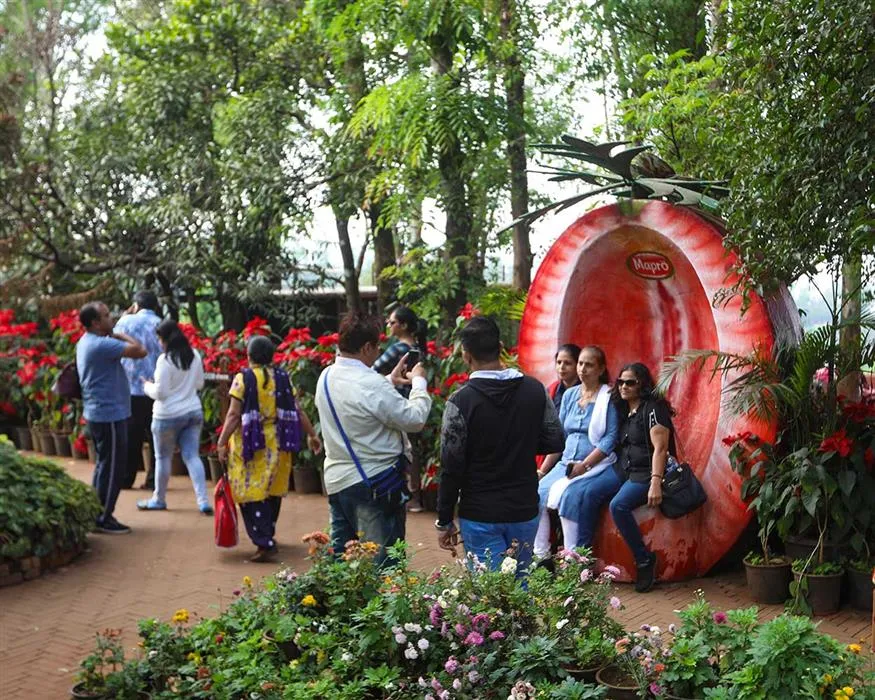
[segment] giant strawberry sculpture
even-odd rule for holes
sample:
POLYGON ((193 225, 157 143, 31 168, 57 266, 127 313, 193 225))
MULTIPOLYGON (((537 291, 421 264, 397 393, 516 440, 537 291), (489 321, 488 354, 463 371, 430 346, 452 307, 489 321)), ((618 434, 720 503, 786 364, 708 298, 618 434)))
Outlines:
MULTIPOLYGON (((584 215, 559 236, 541 265, 530 290, 520 332, 519 357, 525 370, 547 383, 554 379, 554 351, 561 343, 598 344, 606 351, 612 376, 627 362, 642 361, 657 375, 666 359, 690 349, 714 349, 746 355, 757 346, 768 352, 779 335, 798 333, 798 320, 786 289, 767 300, 752 294, 744 314, 739 296, 715 305, 719 293, 735 284, 733 255, 725 250, 719 222, 682 204, 701 205, 702 193, 718 190, 712 183, 666 178, 635 177, 630 163, 642 148, 627 149, 616 156, 609 155, 619 144, 597 146, 569 138, 566 143, 584 152, 583 159, 611 170, 617 177, 591 174, 588 182, 632 196, 584 215)), ((740 477, 731 470, 723 436, 750 430, 768 441, 775 438, 776 426, 759 423, 747 416, 732 416, 721 403, 724 380, 706 370, 677 376, 667 395, 677 412, 675 423, 681 460, 691 463, 709 496, 706 506, 679 520, 669 520, 645 506, 636 513, 647 543, 659 554, 661 580, 672 580, 705 573, 730 550, 752 517, 740 495, 740 477)), ((605 509, 594 550, 604 562, 617 564, 627 579, 635 572, 632 557, 605 509)))

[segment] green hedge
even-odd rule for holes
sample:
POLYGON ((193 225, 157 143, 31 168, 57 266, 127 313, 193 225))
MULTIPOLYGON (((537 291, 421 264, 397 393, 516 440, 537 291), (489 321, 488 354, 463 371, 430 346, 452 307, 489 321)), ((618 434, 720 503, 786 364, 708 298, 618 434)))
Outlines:
POLYGON ((101 506, 92 488, 70 476, 60 467, 51 461, 22 456, 3 435, 0 439, 0 558, 14 559, 30 556, 45 556, 57 550, 66 550, 84 542, 87 533, 93 530, 101 506))

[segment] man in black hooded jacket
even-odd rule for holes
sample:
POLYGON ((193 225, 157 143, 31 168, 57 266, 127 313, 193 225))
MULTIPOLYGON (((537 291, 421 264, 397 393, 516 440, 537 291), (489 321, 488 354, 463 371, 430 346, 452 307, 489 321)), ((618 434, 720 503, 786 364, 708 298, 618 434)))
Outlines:
POLYGON ((538 523, 538 484, 535 456, 563 451, 564 433, 555 408, 542 383, 514 369, 504 368, 500 361, 501 344, 497 323, 485 317, 473 317, 460 332, 463 359, 471 371, 468 383, 449 398, 443 417, 441 443, 441 476, 436 527, 439 532, 439 546, 453 552, 461 534, 466 551, 493 568, 503 564, 504 554, 515 543, 517 564, 505 563, 503 567, 524 569, 531 562, 532 546, 538 523), (459 530, 454 523, 454 512, 458 502, 459 530))

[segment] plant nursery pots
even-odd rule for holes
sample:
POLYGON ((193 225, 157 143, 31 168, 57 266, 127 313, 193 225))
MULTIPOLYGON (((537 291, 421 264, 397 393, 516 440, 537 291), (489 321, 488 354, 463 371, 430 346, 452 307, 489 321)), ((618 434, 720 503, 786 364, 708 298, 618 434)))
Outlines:
POLYGON ((57 454, 53 437, 51 431, 45 430, 38 430, 40 449, 45 455, 52 456, 57 454))
POLYGON ((65 457, 73 457, 71 442, 70 444, 70 433, 64 432, 52 432, 52 437, 54 444, 56 454, 65 457))
MULTIPOLYGON (((839 573, 822 575, 807 574, 808 590, 805 597, 814 615, 828 615, 836 612, 840 609, 842 584, 844 572, 839 573)), ((794 577, 797 582, 802 578, 802 574, 794 572, 794 577)))
POLYGON ((871 572, 867 571, 861 571, 851 568, 847 569, 848 579, 848 592, 850 604, 855 608, 866 611, 872 611, 873 607, 873 586, 871 572))
POLYGON ((208 455, 207 459, 209 470, 210 478, 213 483, 218 482, 224 470, 220 461, 215 455, 208 455))
POLYGON ((791 580, 791 561, 782 558, 779 563, 773 563, 769 565, 755 565, 744 562, 748 589, 753 600, 758 603, 773 605, 783 603, 789 596, 789 584, 791 580))
POLYGON ((30 451, 34 449, 31 432, 29 428, 25 426, 16 426, 14 429, 17 444, 19 449, 30 451))
POLYGON ((78 683, 71 688, 70 693, 71 698, 82 699, 87 699, 98 700, 107 696, 92 693, 84 689, 84 683, 78 683))
MULTIPOLYGON (((817 539, 793 536, 789 536, 784 541, 786 557, 792 561, 798 559, 808 559, 817 546, 817 539)), ((839 562, 842 557, 842 545, 827 540, 824 544, 824 562, 839 562)))
POLYGON ((598 672, 605 664, 600 664, 595 666, 584 668, 569 666, 563 666, 563 669, 573 678, 578 681, 592 684, 596 682, 596 676, 598 672))
POLYGON ((639 696, 637 683, 632 679, 621 669, 615 666, 605 666, 597 671, 596 676, 596 680, 598 684, 606 689, 606 697, 612 700, 638 700, 639 696))
POLYGON ((312 467, 301 467, 297 466, 293 466, 295 489, 297 493, 313 494, 322 493, 322 488, 321 477, 319 471, 312 467))

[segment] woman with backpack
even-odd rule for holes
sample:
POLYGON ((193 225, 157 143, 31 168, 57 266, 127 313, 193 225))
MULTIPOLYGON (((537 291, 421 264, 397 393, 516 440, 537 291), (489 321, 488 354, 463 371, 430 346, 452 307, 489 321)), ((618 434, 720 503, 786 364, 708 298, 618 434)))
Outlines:
POLYGON ((322 449, 322 443, 304 410, 296 403, 288 374, 284 370, 272 366, 275 346, 266 336, 253 336, 247 344, 249 367, 234 376, 229 394, 231 401, 217 445, 217 457, 228 464, 228 477, 233 497, 240 508, 248 535, 257 548, 250 562, 268 562, 277 552, 275 529, 283 496, 287 493, 292 463, 292 453, 301 449, 301 436, 305 433, 309 449, 318 455, 322 449))
POLYGON ((146 381, 143 385, 144 393, 154 401, 151 427, 155 452, 156 470, 154 492, 150 499, 137 501, 139 510, 166 510, 166 494, 174 451, 178 447, 191 479, 200 512, 206 515, 213 513, 206 487, 204 466, 199 454, 200 438, 204 420, 202 406, 198 393, 204 386, 204 375, 201 357, 191 346, 175 320, 165 320, 155 328, 163 353, 158 356, 153 381, 146 381))

